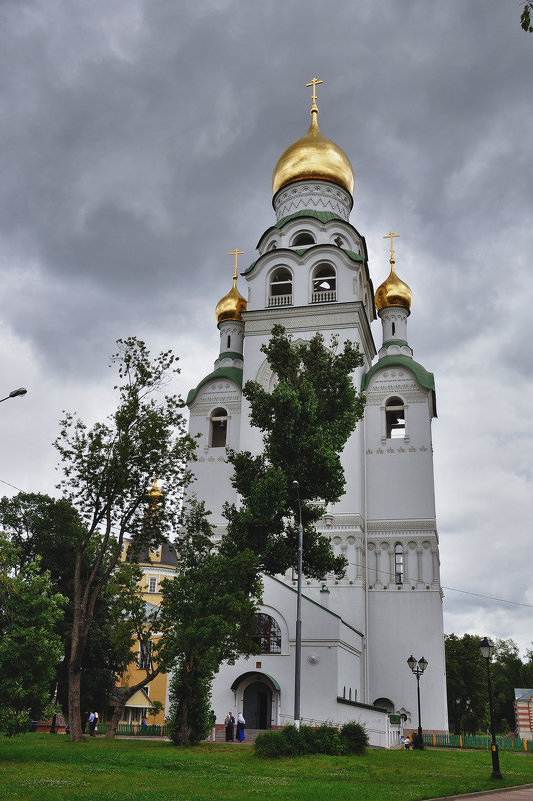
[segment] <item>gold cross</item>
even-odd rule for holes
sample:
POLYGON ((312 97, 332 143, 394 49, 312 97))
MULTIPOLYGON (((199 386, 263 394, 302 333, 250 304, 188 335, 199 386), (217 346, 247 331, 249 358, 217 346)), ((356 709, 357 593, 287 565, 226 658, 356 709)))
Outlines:
POLYGON ((323 83, 323 81, 319 80, 315 77, 314 77, 311 82, 307 83, 306 86, 308 87, 313 86, 313 90, 312 97, 313 105, 316 105, 317 96, 316 93, 316 86, 323 83))
POLYGON ((401 236, 398 234, 396 234, 391 231, 386 235, 382 237, 385 238, 390 238, 390 243, 391 241, 390 247, 391 255, 391 259, 394 259, 393 240, 393 238, 401 236))
POLYGON ((227 254, 230 255, 234 255, 235 257, 234 270, 234 274, 233 278, 237 280, 237 273, 238 269, 237 264, 237 256, 240 255, 244 255, 244 251, 239 251, 236 247, 235 250, 227 254))

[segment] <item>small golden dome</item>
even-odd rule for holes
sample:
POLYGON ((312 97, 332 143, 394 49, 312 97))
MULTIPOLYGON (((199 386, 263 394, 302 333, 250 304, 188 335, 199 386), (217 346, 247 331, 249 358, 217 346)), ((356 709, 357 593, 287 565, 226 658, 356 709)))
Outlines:
POLYGON ((375 294, 375 304, 378 311, 384 308, 394 306, 403 307, 410 311, 412 300, 412 292, 408 285, 398 278, 394 269, 395 259, 390 258, 391 270, 387 279, 380 285, 375 294))
POLYGON ((229 293, 220 300, 216 307, 215 314, 216 314, 217 324, 227 320, 243 322, 241 313, 247 310, 247 302, 237 289, 237 279, 235 275, 233 281, 233 285, 229 293))
POLYGON ((330 181, 344 187, 353 197, 354 185, 354 174, 350 161, 344 152, 333 142, 322 134, 318 125, 318 109, 315 103, 311 109, 311 124, 306 135, 289 146, 279 159, 273 171, 272 186, 273 196, 283 187, 295 181, 320 179, 330 181))
POLYGON ((154 479, 154 483, 151 490, 147 492, 147 496, 150 500, 151 507, 153 507, 157 504, 159 500, 163 495, 163 494, 159 489, 157 485, 157 473, 154 479))

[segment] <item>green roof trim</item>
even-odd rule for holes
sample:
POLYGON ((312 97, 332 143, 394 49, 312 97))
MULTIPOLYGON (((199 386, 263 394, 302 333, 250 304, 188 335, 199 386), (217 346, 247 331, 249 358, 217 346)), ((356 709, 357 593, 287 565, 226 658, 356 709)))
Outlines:
POLYGON ((209 381, 225 378, 235 383, 240 388, 242 388, 243 373, 242 368, 232 367, 222 367, 214 371, 204 378, 195 388, 190 390, 187 397, 186 404, 188 407, 194 401, 200 389, 209 381))
MULTIPOLYGON (((316 243, 303 248, 280 248, 278 252, 287 251, 291 253, 296 253, 300 256, 303 256, 306 252, 312 248, 319 248, 332 243, 316 243)), ((352 261, 366 265, 365 258, 356 252, 342 248, 337 248, 347 255, 352 261)), ((261 256, 246 268, 241 274, 244 276, 250 273, 258 262, 258 261, 271 253, 271 250, 261 256)), ((325 212, 324 212, 324 214, 330 214, 325 212)), ((368 266, 367 268, 367 274, 368 272, 368 266)))
POLYGON ((340 703, 360 708, 367 709, 387 713, 387 709, 379 707, 354 701, 338 696, 337 697, 337 702, 340 703))
POLYGON ((426 370, 424 367, 409 357, 401 355, 396 355, 392 356, 386 356, 373 365, 369 371, 363 375, 361 390, 367 389, 374 374, 380 369, 390 367, 401 367, 410 371, 414 376, 419 385, 425 389, 434 392, 435 390, 434 375, 426 370))
POLYGON ((345 221, 341 216, 332 212, 323 212, 307 209, 291 214, 277 222, 274 227, 280 229, 287 223, 292 220, 303 217, 311 217, 325 223, 331 220, 340 220, 345 221))
POLYGON ((229 358, 243 360, 243 355, 240 353, 228 351, 220 354, 218 358, 219 360, 225 358, 229 358))
POLYGON ((360 263, 364 263, 365 260, 364 257, 359 254, 358 254, 353 251, 341 248, 341 250, 347 254, 352 261, 355 261, 360 263))
POLYGON ((406 340, 392 339, 385 342, 384 341, 382 347, 386 347, 389 345, 408 346, 408 342, 406 340))

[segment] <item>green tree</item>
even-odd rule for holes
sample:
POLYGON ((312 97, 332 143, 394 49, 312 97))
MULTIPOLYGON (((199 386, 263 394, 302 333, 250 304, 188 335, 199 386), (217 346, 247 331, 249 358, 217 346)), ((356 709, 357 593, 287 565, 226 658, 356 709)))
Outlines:
POLYGON ((212 528, 207 519, 203 503, 192 500, 184 516, 182 531, 176 543, 179 559, 178 575, 173 579, 163 582, 160 623, 167 633, 155 647, 155 660, 162 660, 166 665, 173 664, 174 673, 171 684, 170 736, 175 745, 194 745, 206 736, 209 728, 208 718, 211 682, 221 663, 227 659, 231 664, 238 654, 255 652, 256 607, 254 599, 260 596, 261 588, 255 556, 248 550, 231 555, 218 553, 213 549, 212 528))
POLYGON ((112 579, 115 589, 114 606, 111 618, 117 622, 116 636, 123 645, 127 654, 125 667, 141 657, 138 664, 145 674, 137 682, 120 684, 116 680, 108 695, 115 703, 112 718, 106 734, 106 738, 114 738, 127 701, 139 690, 144 688, 161 673, 166 671, 164 644, 164 639, 168 632, 168 627, 173 625, 172 621, 163 622, 160 618, 160 608, 146 603, 139 588, 142 571, 138 565, 125 563, 118 567, 112 579))
POLYGON ((533 11, 533 2, 525 2, 521 15, 521 26, 524 31, 529 32, 533 32, 533 27, 531 23, 531 15, 533 11))
POLYGON ((492 660, 491 671, 493 694, 495 725, 498 731, 504 733, 516 728, 514 710, 514 689, 522 686, 521 681, 524 670, 524 666, 520 658, 517 644, 511 639, 503 640, 498 638, 495 642, 495 652, 492 660))
POLYGON ((176 359, 169 350, 152 359, 145 343, 132 337, 118 342, 119 349, 110 363, 117 367, 119 379, 117 408, 106 422, 97 422, 90 428, 74 414, 66 413, 55 445, 61 457, 63 477, 59 487, 83 520, 86 532, 77 545, 75 556, 72 602, 73 619, 68 681, 70 737, 75 741, 82 740, 80 702, 81 670, 97 602, 119 562, 126 535, 130 540, 132 553, 160 544, 176 526, 183 489, 191 479, 185 464, 194 457, 194 441, 187 435, 182 411, 183 403, 176 395, 164 394, 174 372, 176 359), (155 473, 165 476, 165 493, 155 511, 151 506, 148 494, 155 473), (91 554, 88 576, 82 575, 86 554, 91 554))
POLYGON ((476 635, 465 634, 461 638, 454 634, 445 635, 445 647, 448 711, 449 721, 456 734, 463 733, 471 733, 488 724, 487 709, 487 686, 485 661, 480 654, 479 645, 482 638, 476 635))
POLYGON ((28 712, 38 717, 50 701, 49 689, 54 676, 55 668, 60 659, 62 644, 55 628, 63 613, 64 597, 53 592, 49 573, 42 573, 38 561, 28 562, 18 569, 19 556, 17 551, 4 535, 0 535, 0 720, 5 731, 10 735, 26 729, 29 721, 28 712))
MULTIPOLYGON (((56 622, 55 631, 61 638, 64 658, 57 665, 55 678, 51 685, 50 694, 57 690, 57 699, 66 714, 68 707, 67 679, 73 618, 72 609, 75 558, 78 545, 86 534, 86 529, 78 513, 68 501, 36 493, 20 493, 12 498, 0 498, 0 524, 18 554, 15 571, 38 562, 41 573, 48 572, 54 593, 60 593, 68 599, 63 616, 56 622)), ((110 693, 129 658, 129 652, 123 637, 121 642, 117 633, 123 632, 123 623, 112 615, 111 606, 114 602, 114 593, 102 592, 96 602, 94 616, 82 661, 81 702, 82 709, 98 708, 107 702, 110 693)), ((88 548, 83 557, 81 570, 82 580, 86 580, 93 559, 88 548)))
POLYGON ((228 521, 227 533, 222 543, 222 552, 232 555, 249 549, 256 555, 260 569, 271 574, 283 573, 296 564, 299 513, 298 492, 292 483, 298 481, 305 544, 303 567, 305 574, 319 578, 328 572, 343 573, 346 563, 343 557, 334 558, 329 539, 316 531, 315 524, 323 515, 326 505, 337 502, 344 493, 345 481, 340 455, 350 435, 363 415, 365 397, 355 389, 352 372, 364 362, 356 346, 348 342, 339 350, 337 337, 333 337, 329 349, 318 332, 308 343, 294 344, 282 325, 273 327, 271 341, 261 348, 278 380, 271 394, 256 382, 248 382, 242 392, 250 404, 250 420, 263 434, 263 452, 259 456, 246 452, 230 452, 228 459, 234 466, 233 485, 241 497, 241 506, 226 505, 224 513, 228 521))

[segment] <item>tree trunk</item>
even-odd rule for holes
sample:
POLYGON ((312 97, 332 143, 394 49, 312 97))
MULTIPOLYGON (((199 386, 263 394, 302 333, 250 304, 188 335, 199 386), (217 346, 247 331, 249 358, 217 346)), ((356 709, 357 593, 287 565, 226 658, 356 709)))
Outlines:
POLYGON ((69 715, 70 742, 80 742, 84 740, 81 724, 81 710, 80 706, 81 700, 80 690, 81 680, 81 670, 73 668, 71 662, 69 669, 68 703, 69 715))
POLYGON ((117 728, 122 716, 127 700, 126 695, 118 700, 114 709, 112 719, 106 734, 106 738, 114 738, 116 734, 117 728))

